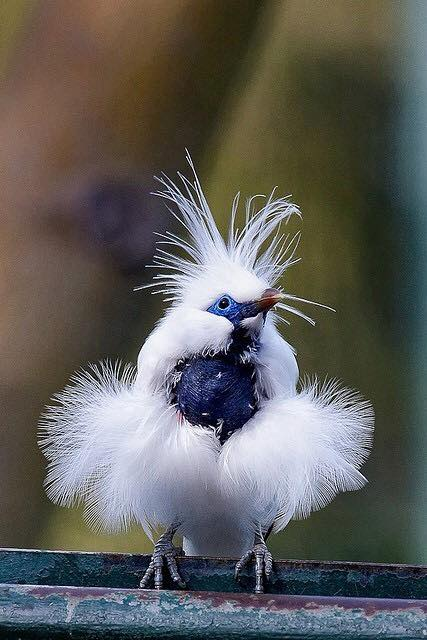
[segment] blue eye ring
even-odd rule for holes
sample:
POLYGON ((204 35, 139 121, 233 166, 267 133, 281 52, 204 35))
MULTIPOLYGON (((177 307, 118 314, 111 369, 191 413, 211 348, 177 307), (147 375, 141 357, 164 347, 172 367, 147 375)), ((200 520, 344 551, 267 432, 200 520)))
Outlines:
POLYGON ((234 324, 237 319, 241 305, 234 300, 229 294, 223 294, 206 310, 218 316, 222 316, 230 320, 234 324))

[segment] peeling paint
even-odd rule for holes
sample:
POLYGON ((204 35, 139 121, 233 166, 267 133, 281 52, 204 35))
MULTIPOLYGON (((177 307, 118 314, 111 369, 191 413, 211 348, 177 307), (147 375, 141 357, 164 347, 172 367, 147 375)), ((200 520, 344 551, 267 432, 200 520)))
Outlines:
POLYGON ((121 587, 135 587, 150 556, 118 554, 0 550, 0 581, 12 583, 0 585, 0 637, 11 640, 19 638, 103 638, 178 638, 193 639, 220 638, 271 639, 275 638, 350 639, 387 638, 418 639, 427 637, 427 567, 292 561, 278 561, 270 593, 262 595, 251 594, 253 576, 246 574, 244 586, 235 585, 232 576, 234 560, 180 557, 180 568, 190 587, 189 591, 155 591, 121 587))
POLYGON ((130 638, 137 631, 147 637, 205 638, 209 627, 209 637, 275 638, 280 637, 319 638, 424 638, 427 631, 427 601, 310 596, 231 594, 207 592, 150 591, 119 589, 19 585, 0 585, 0 632, 7 632, 9 638, 20 637, 23 630, 30 628, 36 631, 51 626, 68 635, 79 629, 92 638, 98 638, 107 632, 115 637, 130 638))

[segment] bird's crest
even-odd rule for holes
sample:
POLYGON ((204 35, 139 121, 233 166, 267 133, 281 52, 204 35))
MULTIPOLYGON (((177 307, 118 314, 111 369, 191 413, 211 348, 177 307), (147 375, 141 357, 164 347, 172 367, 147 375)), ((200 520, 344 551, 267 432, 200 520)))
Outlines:
MULTIPOLYGON (((294 234, 284 233, 283 228, 294 214, 301 217, 299 207, 289 201, 289 197, 276 197, 276 188, 267 196, 259 194, 251 197, 246 201, 244 221, 240 229, 237 222, 240 193, 236 194, 232 204, 228 234, 225 240, 220 233, 205 196, 189 153, 185 155, 193 174, 193 182, 178 171, 178 177, 181 184, 177 184, 164 174, 156 179, 164 187, 153 194, 166 200, 168 210, 185 230, 186 238, 169 231, 156 234, 159 238, 153 262, 149 267, 161 270, 154 277, 152 282, 136 289, 151 288, 153 293, 165 294, 165 301, 176 303, 182 302, 187 287, 206 273, 220 265, 231 268, 238 267, 255 276, 270 286, 276 285, 287 268, 301 259, 295 256, 301 236, 300 230, 294 234), (256 201, 262 201, 262 205, 257 209, 256 201)), ((300 311, 282 302, 277 307, 295 314, 314 324, 313 320, 300 311)), ((318 304, 286 293, 287 300, 318 304)))

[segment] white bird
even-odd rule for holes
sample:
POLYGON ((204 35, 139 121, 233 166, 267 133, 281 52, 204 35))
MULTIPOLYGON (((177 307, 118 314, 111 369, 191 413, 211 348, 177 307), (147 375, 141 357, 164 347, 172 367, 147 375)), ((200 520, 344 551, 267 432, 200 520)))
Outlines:
POLYGON ((54 502, 67 507, 83 501, 88 524, 114 533, 136 521, 152 539, 158 527, 166 528, 154 547, 151 563, 140 584, 146 588, 153 577, 155 589, 163 588, 163 572, 167 569, 176 585, 185 586, 179 574, 173 537, 176 532, 183 536, 184 553, 192 555, 241 557, 236 566, 236 578, 244 565, 255 559, 256 593, 261 593, 272 572, 272 557, 265 542, 269 533, 281 531, 292 518, 302 518, 328 504, 338 492, 359 489, 367 482, 358 470, 369 454, 373 431, 373 411, 369 401, 332 381, 320 384, 316 379, 300 384, 295 352, 278 332, 278 321, 288 322, 280 313, 293 313, 315 324, 308 316, 290 305, 294 302, 309 302, 275 288, 288 267, 295 263, 299 234, 290 237, 281 230, 293 214, 300 215, 299 209, 285 198, 275 198, 275 192, 256 210, 257 195, 246 202, 246 218, 240 231, 236 225, 239 195, 233 201, 228 237, 225 241, 216 225, 189 156, 194 182, 179 174, 180 187, 164 175, 160 180, 163 189, 157 194, 174 206, 173 214, 185 231, 185 238, 170 232, 161 235, 154 263, 160 272, 150 285, 172 303, 141 348, 136 369, 103 363, 76 374, 47 410, 41 424, 40 444, 49 463, 45 489, 54 502))

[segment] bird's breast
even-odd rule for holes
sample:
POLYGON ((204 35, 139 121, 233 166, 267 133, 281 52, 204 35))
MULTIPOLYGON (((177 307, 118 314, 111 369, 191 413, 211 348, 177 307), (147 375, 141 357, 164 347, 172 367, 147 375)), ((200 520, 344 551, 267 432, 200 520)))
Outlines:
POLYGON ((222 445, 232 433, 243 426, 254 414, 257 409, 257 403, 255 391, 255 373, 253 364, 224 355, 220 355, 212 357, 199 356, 188 359, 177 366, 174 386, 171 395, 171 399, 177 406, 180 411, 191 424, 214 428, 222 445))

